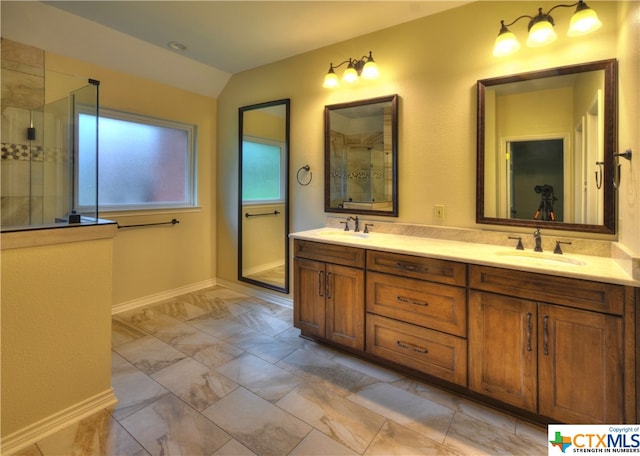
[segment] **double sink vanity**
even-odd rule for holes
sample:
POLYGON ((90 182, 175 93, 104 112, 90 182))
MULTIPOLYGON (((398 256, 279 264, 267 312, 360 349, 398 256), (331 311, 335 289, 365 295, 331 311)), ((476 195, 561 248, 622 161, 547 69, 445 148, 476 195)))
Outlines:
POLYGON ((501 245, 459 241, 455 234, 450 239, 386 233, 376 221, 376 232, 364 233, 329 227, 290 234, 294 247, 294 323, 303 336, 339 347, 361 356, 420 377, 539 422, 592 423, 635 423, 638 416, 636 361, 636 308, 640 303, 640 281, 629 274, 611 257, 566 253, 561 256, 550 251, 516 250, 514 241, 507 240, 501 245))

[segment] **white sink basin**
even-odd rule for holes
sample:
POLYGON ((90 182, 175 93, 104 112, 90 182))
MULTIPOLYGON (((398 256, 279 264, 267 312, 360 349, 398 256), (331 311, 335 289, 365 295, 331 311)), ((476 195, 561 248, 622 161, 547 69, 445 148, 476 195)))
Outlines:
POLYGON ((368 238, 370 235, 370 233, 359 232, 339 230, 329 230, 325 231, 321 231, 316 234, 323 237, 349 238, 358 239, 368 238))
POLYGON ((582 266, 586 264, 585 262, 569 257, 563 256, 559 254, 550 254, 542 252, 515 250, 510 250, 508 251, 500 251, 496 252, 496 255, 516 259, 521 259, 523 264, 532 263, 541 263, 551 265, 555 264, 556 265, 562 264, 576 266, 582 266))

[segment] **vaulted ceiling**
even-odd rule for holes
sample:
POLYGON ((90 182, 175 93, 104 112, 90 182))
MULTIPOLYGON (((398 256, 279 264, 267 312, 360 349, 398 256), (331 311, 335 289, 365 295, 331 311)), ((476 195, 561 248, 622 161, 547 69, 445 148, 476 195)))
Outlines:
MULTIPOLYGON (((197 80, 186 82, 196 91, 216 96, 232 74, 290 57, 468 3, 463 1, 230 1, 83 1, 17 2, 2 0, 2 36, 99 64, 123 66, 139 66, 149 62, 151 55, 162 55, 166 62, 188 59, 193 69, 201 68, 208 86, 200 89, 197 80), (185 50, 176 50, 169 47, 170 41, 184 45, 185 50)), ((172 75, 165 64, 164 78, 178 77, 172 75)), ((152 75, 158 71, 152 66, 148 70, 152 75)), ((140 75, 140 68, 132 72, 140 75)))

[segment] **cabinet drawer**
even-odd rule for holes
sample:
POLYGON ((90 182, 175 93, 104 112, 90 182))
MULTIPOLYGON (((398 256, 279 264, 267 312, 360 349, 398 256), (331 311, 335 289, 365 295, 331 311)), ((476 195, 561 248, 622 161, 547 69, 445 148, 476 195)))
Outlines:
POLYGON ((367 311, 381 315, 464 337, 466 333, 466 289, 452 286, 367 271, 367 291, 366 295, 367 311))
POLYGON ((453 285, 466 286, 466 265, 450 261, 377 251, 367 251, 367 269, 375 271, 382 272, 453 285))
POLYGON ((366 352, 419 371, 463 386, 467 386, 467 343, 465 339, 372 314, 367 314, 366 352))
POLYGON ((322 243, 296 239, 294 242, 294 256, 298 257, 310 259, 336 264, 360 268, 364 268, 365 260, 365 251, 362 249, 339 245, 322 243))
POLYGON ((470 266, 470 288, 499 293, 540 302, 553 303, 588 310, 619 315, 623 315, 624 303, 624 287, 622 286, 569 278, 482 266, 470 266))

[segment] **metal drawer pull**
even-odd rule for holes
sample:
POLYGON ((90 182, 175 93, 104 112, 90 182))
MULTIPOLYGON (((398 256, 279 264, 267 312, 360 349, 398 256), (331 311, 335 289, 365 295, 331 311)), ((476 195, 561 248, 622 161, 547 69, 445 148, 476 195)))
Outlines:
POLYGON ((549 353, 548 346, 549 338, 548 317, 547 315, 544 315, 543 319, 544 323, 544 332, 543 336, 544 340, 544 348, 543 346, 544 351, 544 355, 548 355, 549 353))
POLYGON ((397 340, 396 345, 402 348, 411 350, 415 352, 426 354, 429 353, 427 349, 423 348, 397 340))
POLYGON ((418 269, 418 265, 414 264, 405 263, 401 262, 397 262, 396 266, 400 269, 410 271, 417 271, 418 269))
POLYGON ((405 303, 410 303, 415 305, 424 306, 428 306, 428 302, 422 302, 414 300, 398 295, 396 299, 397 299, 397 301, 405 303))
POLYGON ((324 273, 323 269, 318 272, 318 293, 321 298, 323 295, 323 289, 322 280, 324 273))
POLYGON ((531 312, 527 312, 527 351, 532 351, 531 342, 531 329, 532 331, 531 324, 531 320, 532 316, 531 312))

